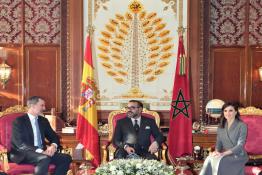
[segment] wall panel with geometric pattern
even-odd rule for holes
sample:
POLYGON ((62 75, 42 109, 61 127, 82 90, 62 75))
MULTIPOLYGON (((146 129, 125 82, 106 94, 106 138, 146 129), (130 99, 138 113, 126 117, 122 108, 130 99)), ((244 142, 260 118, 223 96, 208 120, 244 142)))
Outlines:
POLYGON ((25 43, 35 43, 48 44, 52 43, 55 44, 59 44, 60 42, 60 1, 58 0, 47 0, 43 1, 31 0, 25 0, 25 43))
MULTIPOLYGON (((261 11, 262 7, 262 1, 252 0, 240 0, 236 1, 230 0, 227 1, 223 0, 210 0, 210 34, 211 56, 211 60, 214 59, 223 64, 214 64, 210 66, 209 74, 215 78, 220 78, 225 73, 224 71, 229 64, 233 73, 229 73, 229 76, 224 76, 224 79, 228 81, 227 87, 221 85, 220 89, 216 89, 218 84, 212 84, 213 88, 209 90, 210 92, 209 98, 215 97, 220 98, 225 97, 226 100, 233 100, 238 101, 245 106, 249 106, 250 105, 262 108, 261 97, 262 99, 262 94, 258 88, 261 88, 262 84, 258 79, 258 68, 262 66, 261 53, 262 37, 262 15, 261 11), (223 50, 226 53, 218 55, 214 54, 219 50, 223 50), (236 74, 234 70, 238 70, 239 67, 238 62, 241 66, 240 73, 236 74), (232 82, 237 82, 238 80, 239 84, 235 84, 231 86, 232 82), (239 60, 233 64, 232 65, 232 60, 239 60), (241 50, 238 54, 233 51, 241 50), (217 70, 223 70, 220 74, 217 70), (228 93, 233 89, 232 93, 228 93), (231 80, 228 78, 231 77, 231 80), (238 98, 236 98, 238 94, 238 98)), ((219 80, 214 79, 213 83, 219 80)))
POLYGON ((258 1, 252 0, 250 2, 250 7, 249 24, 249 41, 250 45, 262 45, 262 11, 261 13, 262 5, 262 1, 258 1))
POLYGON ((52 106, 60 110, 61 108, 61 75, 60 77, 61 69, 60 47, 61 35, 61 0, 14 0, 10 1, 0 0, 0 47, 4 47, 7 51, 7 58, 6 63, 11 66, 12 70, 11 77, 5 89, 0 88, 0 92, 1 98, 0 103, 0 109, 19 104, 25 104, 25 100, 32 95, 39 95, 45 98, 47 102, 47 108, 49 111, 52 106), (3 98, 5 103, 1 103, 3 98))
POLYGON ((5 1, 0 1, 0 43, 21 43, 22 41, 22 1, 20 0, 15 0, 8 2, 9 1, 3 2, 5 1))
POLYGON ((210 11, 211 9, 210 30, 210 37, 211 45, 223 45, 227 46, 232 45, 244 45, 245 20, 246 6, 246 0, 233 1, 227 0, 229 1, 219 0, 211 0, 211 6, 210 11))

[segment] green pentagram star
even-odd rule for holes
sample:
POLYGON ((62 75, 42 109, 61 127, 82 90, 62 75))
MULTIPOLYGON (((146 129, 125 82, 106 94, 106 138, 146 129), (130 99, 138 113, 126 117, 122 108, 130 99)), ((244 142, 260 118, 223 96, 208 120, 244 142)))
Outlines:
POLYGON ((173 100, 171 105, 173 109, 173 114, 172 118, 175 119, 178 115, 179 113, 183 113, 185 117, 189 118, 188 108, 190 104, 190 100, 185 100, 184 96, 181 89, 180 89, 178 94, 176 100, 173 100), (180 103, 184 103, 183 104, 184 107, 182 108, 178 107, 179 102, 180 103))

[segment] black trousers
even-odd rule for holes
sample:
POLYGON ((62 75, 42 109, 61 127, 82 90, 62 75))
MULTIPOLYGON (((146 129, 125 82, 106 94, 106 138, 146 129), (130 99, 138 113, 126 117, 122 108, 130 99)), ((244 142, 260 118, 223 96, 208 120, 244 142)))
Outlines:
POLYGON ((56 153, 51 157, 44 154, 39 153, 32 151, 27 151, 25 158, 21 163, 30 164, 36 165, 35 166, 35 174, 33 175, 47 175, 48 173, 48 168, 50 164, 54 164, 55 166, 55 170, 54 174, 57 175, 66 175, 67 172, 69 168, 70 164, 72 160, 71 156, 67 154, 57 153, 56 153))
POLYGON ((2 172, 0 172, 0 175, 8 175, 6 173, 2 172))
MULTIPOLYGON (((158 160, 156 156, 157 155, 152 154, 145 150, 146 151, 138 151, 140 152, 136 151, 135 153, 142 158, 152 160, 152 159, 154 160, 158 160)), ((119 148, 115 151, 114 156, 114 158, 119 159, 123 159, 127 158, 128 154, 123 148, 119 148)))

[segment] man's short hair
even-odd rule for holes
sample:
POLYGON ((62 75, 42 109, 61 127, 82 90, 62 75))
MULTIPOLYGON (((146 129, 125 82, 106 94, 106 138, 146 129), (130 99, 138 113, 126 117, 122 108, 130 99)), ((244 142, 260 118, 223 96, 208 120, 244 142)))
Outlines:
POLYGON ((141 101, 137 100, 130 100, 129 102, 133 103, 137 103, 139 105, 137 106, 143 108, 143 103, 141 101))
POLYGON ((29 98, 28 98, 27 102, 27 106, 30 107, 32 106, 30 105, 33 105, 39 102, 40 98, 42 100, 44 99, 38 96, 33 96, 29 98))

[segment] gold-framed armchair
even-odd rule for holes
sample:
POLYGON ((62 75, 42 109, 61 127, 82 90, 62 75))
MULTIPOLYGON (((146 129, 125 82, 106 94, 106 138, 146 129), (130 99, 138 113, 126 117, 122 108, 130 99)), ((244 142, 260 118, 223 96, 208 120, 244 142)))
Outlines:
POLYGON ((239 109, 241 120, 247 124, 248 131, 246 140, 245 149, 247 152, 249 156, 249 160, 246 167, 245 168, 245 173, 248 174, 252 174, 252 168, 258 166, 262 168, 261 164, 262 162, 262 147, 257 145, 262 145, 262 134, 261 130, 262 122, 262 109, 261 109, 251 106, 248 107, 239 109))
MULTIPOLYGON (((7 155, 8 151, 10 151, 11 144, 12 124, 12 123, 16 118, 21 116, 25 114, 28 108, 18 105, 11 107, 2 112, 0 112, 0 164, 0 172, 2 171, 10 175, 12 175, 33 174, 34 172, 35 166, 26 164, 18 164, 10 162, 8 162, 7 155)), ((56 165, 50 165, 49 167, 49 171, 50 173, 54 172, 55 166, 56 165)))
MULTIPOLYGON (((115 127, 118 120, 123 118, 126 117, 126 113, 127 111, 124 107, 124 109, 113 111, 109 113, 108 120, 108 141, 106 144, 102 145, 102 163, 105 163, 113 159, 114 157, 114 153, 116 149, 113 144, 112 141, 113 136, 115 127)), ((154 118, 158 127, 160 126, 160 118, 158 113, 154 111, 146 110, 148 109, 143 108, 142 115, 145 117, 154 118)), ((167 147, 165 143, 163 143, 160 148, 156 155, 160 160, 166 163, 167 159, 166 160, 167 147)))

